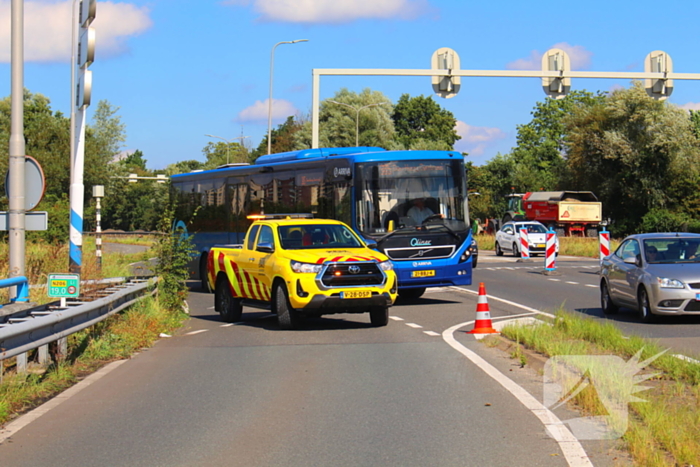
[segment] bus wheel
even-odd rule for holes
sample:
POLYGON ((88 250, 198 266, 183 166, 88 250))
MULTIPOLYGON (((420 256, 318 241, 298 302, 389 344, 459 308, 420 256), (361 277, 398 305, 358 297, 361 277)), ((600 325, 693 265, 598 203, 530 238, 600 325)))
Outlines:
POLYGON ((421 288, 399 289, 399 293, 400 297, 407 299, 417 299, 421 297, 424 293, 426 289, 425 287, 419 287, 421 288))
POLYGON ((388 307, 384 306, 385 307, 375 307, 371 308, 369 312, 370 316, 370 321, 372 325, 378 327, 385 326, 388 324, 389 316, 389 311, 388 307))
POLYGON ((202 254, 200 258, 199 267, 199 273, 201 284, 201 290, 206 293, 211 293, 212 290, 209 284, 208 277, 207 261, 208 255, 202 254))
POLYGON ((298 312, 290 306, 286 288, 283 283, 280 282, 275 286, 272 304, 273 310, 277 315, 278 323, 281 329, 290 330, 299 328, 299 319, 298 312))

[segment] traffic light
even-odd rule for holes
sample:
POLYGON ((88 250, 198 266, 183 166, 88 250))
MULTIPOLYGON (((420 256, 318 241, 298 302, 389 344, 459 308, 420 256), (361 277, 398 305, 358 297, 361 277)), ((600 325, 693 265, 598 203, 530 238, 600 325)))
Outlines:
MULTIPOLYGON (((645 61, 645 72, 660 73, 667 74, 672 73, 673 65, 671 57, 666 53, 662 51, 653 51, 646 56, 645 61)), ((649 96, 655 99, 663 100, 669 97, 673 90, 673 79, 662 78, 660 79, 645 79, 645 88, 649 96)))
POLYGON ((77 98, 76 107, 81 108, 89 106, 91 101, 92 85, 92 73, 88 68, 90 64, 94 61, 95 45, 95 30, 90 25, 95 17, 97 0, 82 0, 80 7, 80 18, 79 20, 80 32, 78 48, 78 60, 77 64, 79 69, 77 92, 76 94, 77 98))
MULTIPOLYGON (((560 49, 554 48, 546 51, 542 58, 542 71, 552 71, 563 72, 570 71, 570 61, 567 53, 560 49)), ((563 99, 569 91, 571 86, 571 78, 561 77, 542 77, 542 86, 544 91, 547 95, 556 99, 563 99)))
MULTIPOLYGON (((460 69, 460 62, 458 54, 452 49, 444 47, 439 49, 432 55, 431 64, 431 69, 446 70, 452 71, 460 69)), ((462 79, 458 76, 433 76, 432 81, 433 89, 435 93, 444 98, 450 98, 455 96, 459 91, 462 79)))

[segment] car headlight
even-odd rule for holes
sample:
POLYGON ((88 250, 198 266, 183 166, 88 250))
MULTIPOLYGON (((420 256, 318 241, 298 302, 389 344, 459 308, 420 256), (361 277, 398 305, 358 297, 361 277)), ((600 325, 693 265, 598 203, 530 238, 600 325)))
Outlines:
POLYGON ((388 260, 386 261, 385 261, 378 263, 378 266, 384 271, 390 271, 394 269, 393 263, 389 260, 388 260))
POLYGON ((675 279, 663 278, 657 278, 658 283, 660 288, 685 288, 684 284, 680 281, 675 279))
POLYGON ((299 273, 319 273, 322 269, 322 265, 318 264, 304 263, 295 261, 291 261, 291 267, 294 272, 299 273))

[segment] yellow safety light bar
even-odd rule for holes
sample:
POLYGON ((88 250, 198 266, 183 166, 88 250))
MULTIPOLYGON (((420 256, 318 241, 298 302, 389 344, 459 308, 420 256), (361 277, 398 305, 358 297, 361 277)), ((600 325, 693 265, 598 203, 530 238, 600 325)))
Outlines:
POLYGON ((281 213, 279 214, 252 214, 247 216, 247 219, 254 220, 262 220, 285 219, 313 219, 313 213, 281 213))

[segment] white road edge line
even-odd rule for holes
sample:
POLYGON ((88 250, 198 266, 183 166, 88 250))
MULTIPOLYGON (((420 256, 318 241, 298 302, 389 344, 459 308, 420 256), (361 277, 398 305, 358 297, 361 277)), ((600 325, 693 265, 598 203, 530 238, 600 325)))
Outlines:
POLYGON ((594 467, 579 441, 563 423, 560 419, 524 389, 472 351, 466 348, 455 339, 453 333, 462 327, 469 325, 474 322, 459 323, 444 331, 442 335, 444 341, 463 355, 512 394, 542 422, 549 436, 557 442, 570 467, 594 467))
POLYGON ((75 395, 90 385, 103 377, 128 360, 119 360, 108 364, 96 372, 87 377, 80 382, 64 391, 38 407, 8 424, 2 429, 0 429, 0 444, 1 444, 20 430, 29 424, 75 395))
POLYGON ((201 333, 207 332, 209 330, 205 329, 199 329, 201 330, 197 330, 186 333, 185 335, 192 336, 190 335, 195 335, 201 333))

